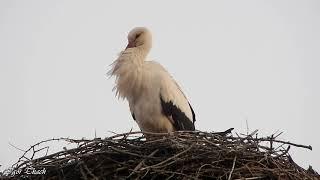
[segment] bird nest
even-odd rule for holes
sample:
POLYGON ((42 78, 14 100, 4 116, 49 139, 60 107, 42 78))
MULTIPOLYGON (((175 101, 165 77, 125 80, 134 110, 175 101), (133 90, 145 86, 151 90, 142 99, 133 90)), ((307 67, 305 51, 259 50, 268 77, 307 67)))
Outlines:
POLYGON ((13 167, 0 175, 0 179, 65 179, 69 180, 76 179, 195 179, 296 179, 320 179, 320 175, 310 167, 306 170, 297 165, 292 159, 288 152, 291 146, 306 148, 311 150, 311 146, 306 146, 283 141, 277 139, 281 133, 275 134, 268 137, 258 137, 256 132, 248 135, 232 135, 231 129, 224 132, 217 133, 199 132, 201 131, 190 132, 176 132, 165 134, 146 133, 148 138, 147 140, 141 132, 131 132, 122 134, 118 134, 104 139, 96 138, 91 140, 62 138, 43 141, 31 146, 13 167), (49 147, 43 147, 46 142, 63 141, 76 145, 76 148, 68 149, 38 158, 34 158, 36 154, 42 151, 46 151, 49 147), (28 153, 31 153, 30 157, 26 157, 28 153))

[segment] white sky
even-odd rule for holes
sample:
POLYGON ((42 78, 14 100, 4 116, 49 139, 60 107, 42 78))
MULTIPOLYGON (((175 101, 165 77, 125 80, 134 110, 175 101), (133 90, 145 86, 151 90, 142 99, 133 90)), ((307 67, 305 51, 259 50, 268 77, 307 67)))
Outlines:
MULTIPOLYGON (((185 91, 196 113, 196 128, 205 131, 221 131, 231 127, 235 127, 235 132, 246 133, 246 118, 251 131, 259 129, 261 135, 269 135, 277 131, 284 131, 280 139, 313 146, 313 151, 291 147, 291 153, 295 161, 303 167, 311 165, 320 172, 320 146, 319 135, 320 103, 320 1, 278 1, 172 1, 78 1, 51 1, 47 0, 29 1, 2 0, 0 4, 0 158, 1 170, 14 163, 22 153, 8 144, 11 143, 20 148, 25 149, 42 140, 54 137, 93 138, 95 130, 98 136, 104 137, 110 135, 109 131, 126 132, 133 128, 139 130, 132 119, 126 102, 117 100, 111 90, 114 84, 114 79, 107 79, 105 75, 109 65, 126 45, 126 35, 134 26, 147 26, 153 31, 154 47, 149 57, 158 61, 168 69, 185 91)), ((52 152, 62 149, 53 147, 52 152)))

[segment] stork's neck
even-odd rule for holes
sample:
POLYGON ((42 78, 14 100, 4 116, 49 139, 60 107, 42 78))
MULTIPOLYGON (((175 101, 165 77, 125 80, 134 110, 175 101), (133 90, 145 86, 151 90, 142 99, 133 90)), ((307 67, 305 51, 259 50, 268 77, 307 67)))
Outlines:
POLYGON ((143 81, 143 77, 141 73, 141 69, 143 69, 143 65, 145 60, 148 53, 146 50, 140 47, 137 47, 133 48, 129 48, 122 52, 121 53, 119 57, 115 62, 113 65, 113 68, 111 72, 111 75, 115 75, 117 77, 116 86, 117 94, 121 97, 131 99, 135 100, 134 99, 134 98, 139 96, 141 92, 142 83, 143 81))
POLYGON ((144 46, 137 46, 139 47, 130 48, 125 50, 123 54, 121 56, 128 61, 131 61, 133 64, 138 65, 142 65, 144 61, 145 61, 150 50, 150 49, 144 46))
POLYGON ((139 56, 145 60, 150 51, 151 47, 146 44, 139 46, 134 48, 136 52, 138 55, 139 56))

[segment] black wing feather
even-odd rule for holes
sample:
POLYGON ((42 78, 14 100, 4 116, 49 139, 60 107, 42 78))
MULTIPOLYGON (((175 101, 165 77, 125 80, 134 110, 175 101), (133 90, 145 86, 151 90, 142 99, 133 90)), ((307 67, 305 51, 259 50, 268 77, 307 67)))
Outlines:
POLYGON ((188 101, 188 103, 192 113, 193 123, 194 124, 196 120, 194 111, 192 107, 188 101))
POLYGON ((133 119, 136 120, 135 115, 133 112, 131 114, 133 119))
POLYGON ((183 112, 175 105, 170 101, 169 102, 165 102, 161 96, 160 94, 161 105, 162 107, 162 112, 165 116, 169 117, 170 115, 174 121, 173 125, 175 129, 175 130, 179 131, 184 130, 191 130, 191 131, 195 130, 194 122, 195 120, 195 115, 193 110, 190 105, 189 103, 189 105, 191 109, 193 117, 193 119, 192 121, 188 118, 184 112, 183 112))

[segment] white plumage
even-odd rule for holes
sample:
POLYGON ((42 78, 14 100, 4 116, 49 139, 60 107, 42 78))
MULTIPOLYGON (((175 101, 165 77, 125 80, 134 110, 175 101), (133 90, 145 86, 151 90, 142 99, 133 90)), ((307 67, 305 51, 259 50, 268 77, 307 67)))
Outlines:
POLYGON ((117 96, 124 98, 128 100, 131 113, 141 130, 147 132, 170 132, 178 130, 194 130, 195 115, 190 104, 178 85, 167 71, 158 63, 154 61, 146 61, 146 58, 152 46, 152 37, 150 31, 143 27, 136 27, 128 35, 128 45, 125 50, 121 52, 119 56, 112 65, 112 69, 108 74, 116 77, 116 83, 115 88, 117 96))

